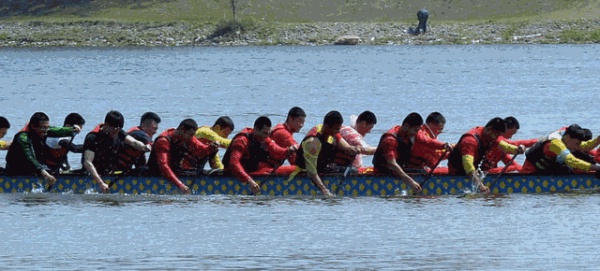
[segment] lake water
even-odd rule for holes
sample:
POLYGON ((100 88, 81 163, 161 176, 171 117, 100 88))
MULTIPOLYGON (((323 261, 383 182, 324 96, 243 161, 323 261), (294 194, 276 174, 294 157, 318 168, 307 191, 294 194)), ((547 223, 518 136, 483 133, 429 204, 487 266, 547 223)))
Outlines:
MULTIPOLYGON (((575 122, 598 133, 597 121, 600 61, 600 45, 482 45, 476 46, 239 47, 222 48, 0 49, 0 114, 11 120, 8 141, 36 110, 50 115, 52 124, 59 125, 69 112, 79 112, 87 119, 86 132, 102 121, 106 111, 118 109, 126 116, 126 127, 136 125, 143 111, 156 111, 163 119, 160 130, 175 126, 184 118, 192 117, 201 125, 211 125, 218 116, 230 115, 236 124, 236 130, 252 125, 256 116, 267 115, 276 123, 282 122, 291 106, 302 106, 308 114, 304 130, 296 136, 297 141, 330 110, 339 110, 346 119, 365 110, 374 111, 379 121, 366 140, 375 145, 381 134, 414 110, 425 116, 432 111, 441 111, 447 118, 445 133, 440 136, 441 140, 455 142, 463 132, 496 116, 516 116, 522 127, 515 139, 538 137, 575 122)), ((0 194, 0 268, 26 270, 84 270, 270 269, 483 270, 596 270, 600 262, 600 237, 595 230, 600 221, 600 196, 591 193, 462 198, 281 198, 213 196, 157 196, 0 194)), ((79 157, 71 156, 72 164, 77 165, 79 157)), ((83 135, 74 140, 82 144, 83 135)))

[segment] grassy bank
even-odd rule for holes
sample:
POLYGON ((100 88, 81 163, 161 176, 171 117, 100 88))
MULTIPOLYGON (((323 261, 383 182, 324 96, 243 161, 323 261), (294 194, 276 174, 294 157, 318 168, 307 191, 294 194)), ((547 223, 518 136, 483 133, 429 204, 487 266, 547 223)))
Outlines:
POLYGON ((337 36, 347 34, 358 35, 364 44, 457 44, 480 43, 600 43, 600 0, 537 0, 533 1, 511 0, 425 0, 417 2, 410 0, 326 0, 281 1, 263 0, 234 0, 236 8, 235 21, 230 0, 61 0, 40 2, 20 0, 5 0, 0 8, 0 46, 111 46, 134 45, 151 46, 174 45, 249 45, 298 44, 331 44, 337 36), (416 11, 422 8, 428 9, 430 31, 425 35, 413 36, 406 33, 407 28, 416 26, 416 11), (7 6, 7 2, 32 4, 7 6))

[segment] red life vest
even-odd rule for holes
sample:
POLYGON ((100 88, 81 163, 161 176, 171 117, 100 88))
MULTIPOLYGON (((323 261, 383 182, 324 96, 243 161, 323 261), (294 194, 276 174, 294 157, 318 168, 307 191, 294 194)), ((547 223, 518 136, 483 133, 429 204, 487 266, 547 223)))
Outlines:
POLYGON ((486 145, 483 144, 482 139, 484 127, 477 126, 461 136, 456 146, 450 154, 448 160, 448 166, 451 173, 459 175, 466 175, 462 161, 462 156, 463 140, 467 137, 472 137, 476 139, 477 145, 478 150, 473 162, 476 169, 479 168, 480 163, 484 158, 487 151, 492 147, 494 142, 491 142, 486 145))
POLYGON ((254 129, 250 128, 244 128, 241 132, 235 135, 230 146, 225 153, 223 159, 223 163, 227 169, 228 168, 231 155, 230 149, 237 137, 246 137, 248 141, 248 150, 244 154, 240 161, 241 164, 246 172, 254 172, 258 170, 261 162, 266 163, 270 165, 270 167, 275 167, 277 162, 271 158, 269 151, 264 141, 256 141, 252 134, 254 129))
POLYGON ((400 133, 402 126, 398 125, 399 126, 395 126, 382 135, 380 139, 380 143, 373 157, 373 164, 375 168, 382 172, 387 172, 387 162, 384 156, 384 151, 385 151, 382 147, 381 143, 385 137, 389 136, 393 137, 396 142, 397 140, 397 146, 396 153, 397 151, 396 163, 403 168, 407 167, 409 160, 411 156, 412 148, 413 144, 410 138, 405 138, 400 135, 400 133))

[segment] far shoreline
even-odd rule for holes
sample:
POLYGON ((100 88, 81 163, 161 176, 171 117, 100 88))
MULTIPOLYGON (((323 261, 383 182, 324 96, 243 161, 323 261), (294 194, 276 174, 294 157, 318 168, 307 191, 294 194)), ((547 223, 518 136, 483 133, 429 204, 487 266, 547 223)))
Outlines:
POLYGON ((440 45, 473 44, 595 44, 600 43, 600 20, 556 21, 529 23, 458 23, 430 22, 426 33, 419 35, 408 34, 408 28, 417 25, 397 22, 379 23, 351 22, 303 23, 270 23, 258 22, 241 28, 215 34, 217 26, 210 24, 202 25, 182 22, 174 23, 138 23, 95 21, 65 22, 43 22, 39 21, 17 22, 0 21, 0 47, 122 47, 131 46, 140 47, 193 46, 259 46, 304 45, 308 46, 333 45, 337 38, 344 35, 354 35, 360 38, 359 45, 440 45))

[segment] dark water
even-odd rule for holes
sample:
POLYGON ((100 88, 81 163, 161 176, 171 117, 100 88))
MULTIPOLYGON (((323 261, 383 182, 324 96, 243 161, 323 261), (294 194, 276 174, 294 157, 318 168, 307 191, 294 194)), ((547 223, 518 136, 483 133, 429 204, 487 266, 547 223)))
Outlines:
MULTIPOLYGON (((290 106, 301 106, 309 113, 303 133, 319 122, 328 110, 339 110, 346 117, 369 109, 377 114, 378 124, 366 140, 376 145, 380 135, 413 110, 425 115, 432 111, 441 111, 449 121, 441 140, 455 142, 463 132, 496 116, 517 116, 522 127, 516 138, 534 138, 574 122, 597 132, 597 100, 600 45, 567 46, 503 46, 268 47, 128 49, 0 49, 0 113, 11 121, 9 140, 36 110, 48 113, 53 124, 60 125, 68 112, 79 112, 88 120, 84 133, 102 120, 107 110, 118 109, 126 116, 126 127, 136 125, 143 111, 157 111, 163 119, 161 129, 175 126, 184 118, 193 117, 202 125, 211 125, 219 115, 230 115, 235 122, 237 130, 251 125, 257 116, 267 114, 276 122, 282 122, 290 106)), ((251 269, 501 270, 595 270, 600 262, 597 252, 600 239, 595 229, 599 223, 600 199, 596 193, 544 195, 513 195, 497 198, 338 198, 194 197, 10 194, 0 195, 0 268, 25 270, 56 269, 66 270, 251 269)), ((70 157, 75 165, 80 157, 70 157)), ((82 135, 74 141, 82 143, 82 135)))

